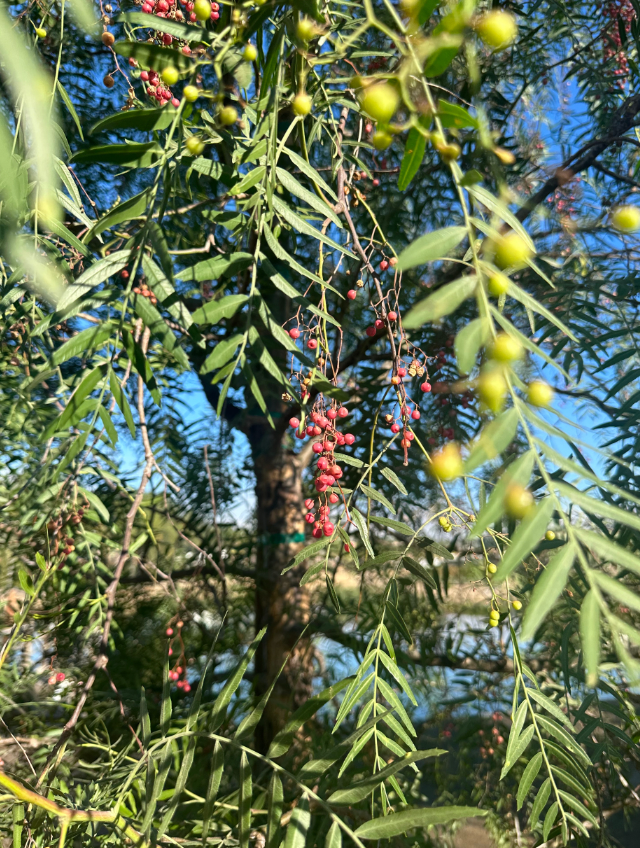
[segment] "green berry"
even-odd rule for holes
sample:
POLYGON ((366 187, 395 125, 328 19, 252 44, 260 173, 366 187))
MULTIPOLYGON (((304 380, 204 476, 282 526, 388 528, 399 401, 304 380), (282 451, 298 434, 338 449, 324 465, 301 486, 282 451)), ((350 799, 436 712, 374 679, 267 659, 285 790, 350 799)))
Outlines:
POLYGON ((195 102, 200 94, 200 90, 194 85, 186 85, 183 90, 183 96, 187 102, 195 102))

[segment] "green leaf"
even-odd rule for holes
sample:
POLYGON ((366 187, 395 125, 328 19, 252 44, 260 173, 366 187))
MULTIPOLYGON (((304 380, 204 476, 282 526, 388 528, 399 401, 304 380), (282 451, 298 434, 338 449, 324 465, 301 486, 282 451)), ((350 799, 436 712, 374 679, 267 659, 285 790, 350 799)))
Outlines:
POLYGON ((215 324, 220 322, 221 320, 230 318, 234 316, 238 309, 248 301, 248 296, 243 294, 227 295, 219 300, 211 300, 193 313, 192 317, 195 322, 201 324, 215 324))
POLYGON ((132 438, 135 438, 136 431, 134 422, 129 403, 123 390, 113 370, 110 373, 110 390, 117 404, 123 415, 129 429, 132 438))
POLYGON ((229 338, 222 340, 215 345, 213 351, 207 358, 200 369, 200 373, 203 374, 220 368, 232 359, 238 347, 244 339, 244 334, 237 334, 229 338))
POLYGON ((333 240, 314 227, 301 217, 282 201, 278 197, 274 196, 273 201, 274 210, 288 223, 299 232, 303 234, 308 235, 325 244, 335 250, 353 259, 357 257, 348 249, 333 240))
MULTIPOLYGON (((228 255, 219 256, 205 260, 176 272, 176 277, 188 281, 216 280, 225 275, 234 275, 245 270, 253 264, 253 255, 246 253, 239 252, 228 255)), ((202 308, 198 312, 217 301, 210 301, 202 308)), ((243 297, 246 301, 247 295, 233 295, 229 297, 243 297)))
MULTIPOLYGON (((135 58, 142 69, 152 69, 159 73, 167 67, 175 67, 180 71, 185 71, 195 67, 193 57, 186 56, 180 50, 164 47, 147 42, 129 41, 123 41, 114 43, 113 49, 116 53, 127 58, 135 58)), ((153 21, 154 28, 162 29, 167 26, 183 26, 167 19, 159 18, 157 22, 153 21)), ((143 17, 145 13, 138 13, 143 17)))
POLYGON ((438 115, 443 127, 460 129, 463 128, 478 128, 478 123, 477 119, 472 117, 468 111, 459 105, 439 99, 438 104, 438 115))
POLYGON ((340 827, 337 821, 334 821, 329 829, 329 830, 325 839, 325 843, 324 848, 342 848, 342 836, 340 827))
POLYGON ((241 755, 239 781, 238 804, 238 842, 239 848, 249 848, 251 821, 252 781, 251 767, 246 752, 243 751, 241 755))
POLYGON ((37 565, 42 572, 46 572, 47 568, 46 561, 44 557, 41 552, 36 552, 35 556, 35 560, 37 565))
POLYGON ((341 691, 353 681, 353 677, 348 677, 329 687, 317 695, 310 698, 293 713, 285 725, 276 735, 272 741, 267 754, 268 758, 276 758, 281 756, 289 750, 300 728, 323 706, 331 700, 341 691))
POLYGON ((318 186, 323 192, 327 194, 337 203, 338 198, 334 191, 331 187, 311 165, 302 157, 290 148, 285 147, 282 152, 286 155, 295 166, 318 186))
POLYGON ((209 732, 215 732, 222 724, 226 714, 228 705, 241 682, 248 666, 251 662, 257 648, 266 632, 266 628, 263 628, 255 637, 247 650, 246 654, 228 679, 223 688, 218 695, 212 707, 209 722, 209 732))
POLYGON ((543 842, 547 842, 551 830, 554 824, 558 810, 558 802, 554 801, 547 811, 543 824, 543 842))
POLYGON ((432 590, 437 591, 437 585, 432 575, 425 568, 412 558, 408 556, 402 556, 402 562, 404 566, 408 571, 416 576, 432 588, 432 590))
POLYGON ((465 173, 464 177, 458 182, 461 187, 467 187, 472 186, 483 181, 484 178, 480 172, 474 169, 471 169, 465 173))
MULTIPOLYGON (((341 609, 339 599, 332 579, 328 572, 325 575, 325 580, 328 593, 335 610, 340 615, 341 609)), ((302 580, 301 583, 302 586, 302 580)))
POLYGON ((398 180, 398 189, 403 192, 409 185, 417 173, 423 160, 426 147, 426 138, 423 132, 414 127, 409 132, 406 142, 398 180))
POLYGON ((132 167, 141 168, 158 164, 163 154, 163 150, 156 141, 141 143, 111 144, 93 146, 77 151, 69 161, 74 164, 113 164, 123 167, 132 167))
POLYGON ((278 774, 274 771, 270 780, 268 789, 267 810, 267 827, 265 848, 277 848, 280 844, 280 823, 282 815, 283 805, 283 788, 281 780, 278 774))
POLYGON ((559 721, 566 726, 569 731, 573 731, 573 726, 570 720, 557 704, 537 689, 532 688, 528 690, 528 695, 541 706, 545 709, 559 721))
POLYGON ((530 725, 519 735, 510 751, 508 749, 504 766, 501 773, 500 779, 504 779, 503 778, 522 755, 530 743, 535 731, 534 725, 530 725))
POLYGON ((126 129, 133 129, 144 132, 160 131, 169 127, 174 120, 175 114, 172 110, 166 108, 162 109, 146 108, 148 109, 132 109, 121 111, 103 118, 91 127, 90 134, 95 135, 101 132, 114 131, 126 129))
POLYGON ((385 610, 389 615, 392 622, 395 628, 408 643, 409 645, 413 645, 413 639, 400 613, 395 605, 391 601, 387 601, 385 605, 385 610))
POLYGON ((405 810, 370 820, 356 829, 355 834, 359 839, 382 839, 394 837, 414 828, 424 828, 463 819, 487 815, 486 811, 473 807, 449 806, 444 807, 416 808, 405 810))
POLYGON ((404 485, 395 473, 390 468, 386 467, 380 469, 383 476, 393 484, 402 494, 407 495, 408 493, 404 485))
MULTIPOLYGON (((286 252, 266 223, 263 230, 267 244, 276 258, 287 263, 294 271, 328 288, 332 288, 318 276, 299 263, 286 252)), ((265 271, 279 289, 297 302, 306 304, 311 303, 291 285, 286 279, 279 274, 265 255, 261 253, 260 257, 265 271)), ((321 312, 317 314, 325 314, 321 312)))
POLYGON ((190 370, 190 362, 185 352, 180 346, 177 338, 160 313, 152 304, 149 299, 141 295, 134 295, 133 303, 134 309, 154 337, 159 340, 165 349, 173 354, 175 361, 186 371, 190 370))
POLYGON ((306 842, 307 834, 311 821, 311 816, 309 808, 309 798, 304 792, 297 806, 293 809, 289 823, 286 830, 283 848, 304 848, 306 842))
POLYGON ((545 532, 554 510, 554 501, 550 497, 541 499, 521 522, 512 537, 511 543, 504 554, 495 577, 495 581, 504 581, 511 573, 531 552, 545 532))
POLYGON ((542 753, 538 752, 530 761, 525 770, 520 781, 517 794, 517 809, 520 810, 529 791, 533 783, 539 772, 543 760, 542 753))
POLYGON ((233 185, 229 192, 230 196, 235 196, 247 192, 258 184, 263 179, 266 172, 266 166, 259 166, 252 169, 240 179, 237 183, 233 185))
POLYGON ((550 778, 547 778, 540 787, 533 804, 529 820, 529 825, 531 829, 535 828, 541 813, 545 806, 549 798, 551 791, 551 783, 550 778))
POLYGON ((369 535, 366 523, 361 513, 356 508, 352 508, 351 513, 351 519, 356 526, 367 551, 371 557, 375 556, 373 549, 370 542, 369 535))
POLYGON ((155 403, 159 406, 161 405, 161 398, 159 388, 147 357, 142 348, 131 333, 123 328, 121 332, 124 350, 125 350, 133 367, 141 377, 155 403))
POLYGON ((515 761, 512 755, 522 730, 527 714, 527 703, 525 699, 519 706, 515 712, 506 750, 505 762, 500 779, 502 780, 514 763, 515 761))
POLYGON ((640 575, 640 558, 629 550, 618 545, 603 535, 579 527, 575 527, 575 531, 582 543, 610 562, 640 575))
POLYGON ((220 785, 223 772, 224 762, 224 752, 221 743, 216 740, 214 748, 204 806, 203 811, 202 840, 203 847, 207 845, 207 837, 211 819, 220 785))
POLYGON ((464 465, 464 473, 467 474, 477 467, 494 458, 505 451, 516 435, 519 420, 516 408, 510 408, 485 426, 476 440, 471 446, 470 453, 464 465))
POLYGON ((67 308, 79 298, 90 291, 101 283, 118 273, 128 265, 131 260, 131 250, 122 250, 113 253, 93 264, 80 275, 75 282, 65 288, 61 297, 56 304, 56 311, 61 312, 67 308))
POLYGON ((303 561, 319 552, 329 545, 332 541, 331 537, 327 537, 315 542, 311 543, 304 548, 290 560, 287 566, 281 573, 283 574, 299 565, 303 561))
POLYGON ((459 371, 463 374, 468 374, 475 365, 478 352, 481 346, 487 343, 490 330, 490 322, 484 317, 473 320, 466 324, 458 333, 455 340, 455 350, 459 371))
POLYGON ((69 400, 60 416, 48 426, 42 437, 45 441, 52 437, 54 433, 63 431, 68 427, 77 423, 80 419, 78 416, 84 401, 93 391, 101 380, 104 378, 106 371, 104 367, 99 367, 90 371, 84 378, 72 395, 69 400))
POLYGON ((413 242, 401 252, 396 268, 400 272, 411 268, 448 257, 451 251, 458 246, 467 235, 466 227, 456 226, 448 227, 425 234, 413 242))
POLYGON ((438 289, 411 309, 403 322, 404 326, 409 329, 420 327, 427 322, 432 323, 456 310, 463 302, 474 294, 477 283, 476 275, 466 275, 438 289))
POLYGON ((378 492, 373 488, 362 483, 359 488, 367 498, 371 499, 380 503, 386 507, 395 515, 396 511, 390 501, 382 494, 378 492))
POLYGON ((571 502, 580 507, 588 514, 592 514, 606 518, 609 518, 620 523, 625 524, 637 530, 640 530, 640 516, 631 512, 612 505, 601 499, 592 498, 583 492, 568 484, 560 482, 554 480, 553 485, 556 490, 563 496, 571 500, 571 502))
POLYGON ((505 202, 495 196, 485 188, 478 186, 468 187, 468 193, 492 212, 503 221, 523 239, 531 250, 535 253, 536 249, 533 241, 523 225, 517 217, 508 207, 505 202))
POLYGON ((32 578, 23 566, 18 567, 18 578, 20 586, 27 595, 31 597, 35 596, 35 589, 32 578))
POLYGON ((145 190, 126 201, 120 203, 107 213, 95 223, 91 229, 83 238, 84 243, 89 243, 96 236, 113 226, 139 217, 149 211, 149 202, 151 197, 149 188, 145 190))
POLYGON ((600 604, 594 590, 590 589, 585 596, 580 609, 580 640, 582 644, 582 650, 584 666, 587 673, 587 686, 595 686, 598 682, 598 675, 600 664, 600 604))
POLYGON ((440 749, 430 749, 411 752, 406 754, 403 759, 392 763, 380 771, 364 779, 353 784, 347 788, 334 791, 327 801, 331 804, 344 806, 358 803, 368 797, 378 785, 402 769, 413 763, 432 757, 443 756, 447 751, 440 749))
POLYGON ((566 583, 576 555, 576 547, 572 542, 561 548, 549 561, 541 576, 537 581, 524 617, 522 628, 522 639, 526 641, 532 638, 539 626, 546 618, 553 605, 560 596, 566 583))
POLYGON ((72 337, 53 352, 49 361, 52 366, 57 366, 75 357, 87 354, 90 350, 102 347, 106 341, 116 334, 116 327, 109 322, 105 322, 100 324, 89 327, 72 337))
POLYGON ((339 452, 335 452, 334 455, 336 461, 341 462, 347 464, 356 468, 361 468, 365 465, 362 461, 355 457, 339 452))
POLYGON ((532 472, 535 454, 531 449, 513 462, 503 473, 486 504, 482 507, 470 532, 469 537, 472 538, 481 535, 489 525, 494 523, 504 512, 504 498, 508 487, 513 483, 519 483, 524 485, 528 482, 532 472))
POLYGON ((81 487, 78 487, 78 492, 85 496, 91 505, 96 511, 101 519, 107 524, 110 520, 110 516, 109 512, 100 499, 94 492, 91 492, 81 487))
POLYGON ((592 765, 589 757, 568 732, 553 720, 542 715, 538 714, 536 719, 539 724, 560 742, 562 747, 571 751, 587 766, 592 765))
POLYGON ((66 90, 60 81, 61 80, 57 80, 57 89, 75 124, 78 130, 81 140, 84 141, 81 123, 73 103, 66 90))
POLYGON ((375 523, 389 528, 403 535, 411 536, 415 535, 413 529, 403 522, 385 517, 370 515, 370 520, 375 523))
POLYGON ((313 759, 304 764, 298 773, 298 778, 305 781, 316 780, 323 774, 336 762, 352 750, 355 743, 362 738, 381 720, 390 714, 391 710, 385 710, 372 718, 337 745, 322 754, 317 759, 313 759))
POLYGON ((336 213, 320 198, 315 194, 302 186, 290 173, 281 168, 277 167, 276 172, 277 177, 282 186, 292 194, 305 202, 313 209, 321 214, 325 218, 329 218, 338 228, 343 229, 342 222, 336 213))

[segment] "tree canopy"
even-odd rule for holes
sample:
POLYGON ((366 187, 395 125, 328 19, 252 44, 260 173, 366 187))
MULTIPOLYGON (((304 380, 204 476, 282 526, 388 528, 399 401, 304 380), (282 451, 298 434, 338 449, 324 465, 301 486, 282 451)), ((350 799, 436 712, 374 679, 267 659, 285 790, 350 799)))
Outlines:
POLYGON ((219 845, 266 848, 365 846, 371 839, 436 848, 485 830, 497 845, 633 846, 639 823, 640 559, 638 270, 640 131, 637 0, 502 3, 370 0, 123 1, 1 4, 0 99, 0 593, 0 833, 15 845, 219 845))

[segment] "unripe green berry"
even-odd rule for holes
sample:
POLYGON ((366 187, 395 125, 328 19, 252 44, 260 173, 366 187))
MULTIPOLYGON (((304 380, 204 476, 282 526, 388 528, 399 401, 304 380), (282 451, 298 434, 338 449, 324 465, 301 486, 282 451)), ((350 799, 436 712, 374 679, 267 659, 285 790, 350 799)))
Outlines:
POLYGON ((194 5, 194 11, 196 18, 200 21, 206 21, 210 19, 211 13, 211 5, 209 0, 195 0, 194 5))
POLYGON ((298 116, 306 116, 311 112, 312 104, 312 97, 304 92, 300 92, 295 97, 292 103, 293 112, 298 116))
POLYGON ((248 43, 245 47, 243 52, 242 57, 244 61, 251 62, 255 61, 258 55, 257 49, 254 44, 248 43))
POLYGON ((490 410, 496 413, 502 409, 508 387, 504 377, 500 370, 496 369, 482 371, 477 384, 478 392, 480 398, 490 410))
POLYGON ((304 42, 308 42, 317 36, 318 32, 317 26, 311 18, 303 17, 298 22, 296 30, 296 34, 299 39, 304 42))
POLYGON ((505 275, 498 272, 491 275, 487 283, 487 289, 490 295, 497 298, 504 294, 506 294, 509 288, 510 279, 505 275))
POLYGON ((523 355, 523 348, 520 342, 512 336, 506 333, 499 333, 495 339, 490 350, 490 355, 493 360, 503 363, 509 363, 521 359, 523 355))
POLYGON ((40 39, 44 39, 47 35, 47 33, 46 29, 40 27, 35 30, 35 32, 36 36, 40 39))
POLYGON ((492 243, 494 254, 494 261, 497 266, 502 269, 510 267, 517 267, 525 264, 527 260, 532 257, 533 252, 525 240, 518 234, 514 232, 510 232, 500 237, 496 242, 492 243))
POLYGON ((519 611, 522 607, 522 602, 518 600, 514 600, 512 603, 513 608, 517 611, 519 611))
POLYGON ((360 98, 362 109, 372 118, 379 123, 386 124, 390 121, 398 107, 400 99, 396 88, 388 83, 375 83, 365 88, 360 98))
POLYGON ((495 574, 497 571, 497 566, 493 563, 489 562, 487 566, 487 571, 491 574, 495 574))
POLYGON ((611 215, 611 219, 614 227, 621 232, 630 233, 640 229, 640 208, 634 206, 628 205, 616 208, 611 215))
POLYGON ((555 532, 552 530, 548 530, 545 534, 545 538, 547 541, 551 541, 555 540, 556 536, 555 532))
POLYGON ((194 85, 186 85, 183 90, 183 96, 187 102, 195 102, 200 94, 200 90, 194 85))
POLYGON ((510 13, 500 9, 496 9, 484 14, 476 23, 475 28, 483 42, 493 50, 497 52, 505 49, 514 42, 517 36, 518 29, 515 16, 510 13))
POLYGON ((438 451, 432 455, 429 470, 432 475, 441 480, 447 481, 455 479, 461 476, 463 471, 463 464, 462 459, 458 445, 453 442, 449 442, 438 451))
POLYGON ((178 70, 173 66, 168 66, 162 70, 161 75, 162 80, 165 84, 169 86, 173 85, 178 82, 179 75, 178 70))
POLYGON ((553 388, 543 381, 537 380, 529 384, 528 391, 528 400, 532 405, 545 408, 549 406, 553 400, 554 394, 553 388))
POLYGON ((236 109, 232 106, 227 106, 220 109, 219 113, 219 117, 220 123, 224 126, 230 126, 236 123, 238 119, 238 113, 236 109))
POLYGON ((194 136, 192 136, 187 139, 186 144, 187 151, 192 155, 199 155, 204 149, 204 144, 201 140, 194 136))
POLYGON ((377 150, 383 150, 388 148, 391 145, 393 138, 389 132, 378 130, 372 135, 372 145, 377 150))
POLYGON ((523 519, 533 507, 535 503, 534 497, 530 491, 522 485, 514 483, 508 487, 504 502, 506 511, 509 517, 516 519, 523 519))

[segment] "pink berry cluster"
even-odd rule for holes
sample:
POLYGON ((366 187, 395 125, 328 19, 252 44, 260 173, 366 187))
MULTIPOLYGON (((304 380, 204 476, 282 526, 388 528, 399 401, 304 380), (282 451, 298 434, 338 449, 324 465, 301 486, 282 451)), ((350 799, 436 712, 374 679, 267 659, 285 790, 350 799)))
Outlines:
POLYGON ((180 100, 174 97, 169 87, 165 86, 162 82, 157 72, 153 70, 141 71, 140 78, 143 82, 148 83, 146 87, 146 92, 148 96, 155 99, 160 106, 164 105, 170 101, 175 108, 179 108, 180 100))
POLYGON ((355 436, 350 433, 341 434, 336 425, 339 419, 345 419, 349 413, 345 406, 333 406, 325 413, 315 410, 310 414, 310 422, 305 428, 298 417, 292 417, 288 423, 296 430, 296 437, 300 439, 307 437, 323 437, 313 443, 312 450, 317 456, 314 485, 319 495, 317 516, 314 510, 316 503, 311 497, 305 501, 305 506, 308 511, 305 517, 307 522, 314 525, 312 535, 316 538, 333 535, 335 527, 329 520, 330 506, 339 503, 339 496, 334 492, 327 493, 328 489, 336 484, 343 475, 343 470, 336 462, 334 452, 336 447, 345 445, 352 446, 355 442, 355 436))
MULTIPOLYGON (((366 328, 365 332, 368 337, 374 337, 379 331, 383 329, 385 325, 385 321, 378 317, 374 322, 374 324, 366 328)), ((396 321, 398 317, 397 313, 393 310, 387 311, 387 318, 388 322, 392 323, 396 321)), ((388 265, 384 259, 380 264, 381 270, 385 270, 388 265), (383 264, 385 264, 385 268, 381 268, 383 264)))
MULTIPOLYGON (((629 34, 632 23, 636 16, 631 0, 607 0, 603 6, 603 15, 611 21, 603 28, 604 49, 603 54, 605 61, 614 60, 617 66, 614 72, 616 77, 628 77, 629 69, 628 59, 622 45, 619 22, 621 22, 625 32, 629 34)), ((619 78, 618 83, 619 87, 624 88, 624 80, 619 78)))
POLYGON ((494 723, 491 729, 491 733, 488 739, 484 739, 486 733, 482 729, 478 731, 483 743, 480 749, 481 756, 485 759, 495 753, 494 745, 496 746, 503 745, 505 741, 503 734, 503 730, 498 725, 504 721, 501 713, 495 712, 491 715, 494 723))
POLYGON ((185 666, 184 645, 182 638, 182 629, 184 625, 183 620, 179 620, 176 624, 177 635, 172 626, 166 627, 165 634, 169 639, 168 657, 172 657, 174 652, 173 645, 175 641, 179 639, 180 657, 177 663, 169 672, 169 680, 176 683, 177 688, 186 693, 191 692, 191 686, 186 677, 184 677, 186 670, 185 666))
MULTIPOLYGON (((191 22, 196 22, 197 17, 194 11, 194 2, 191 0, 177 0, 143 0, 141 7, 142 11, 149 14, 154 14, 159 17, 179 21, 187 19, 191 22), (180 6, 184 7, 184 12, 178 7, 180 6)), ((219 19, 219 4, 214 1, 211 5, 211 20, 216 21, 219 19)), ((162 34, 162 41, 165 46, 171 45, 173 40, 169 34, 162 34)))

